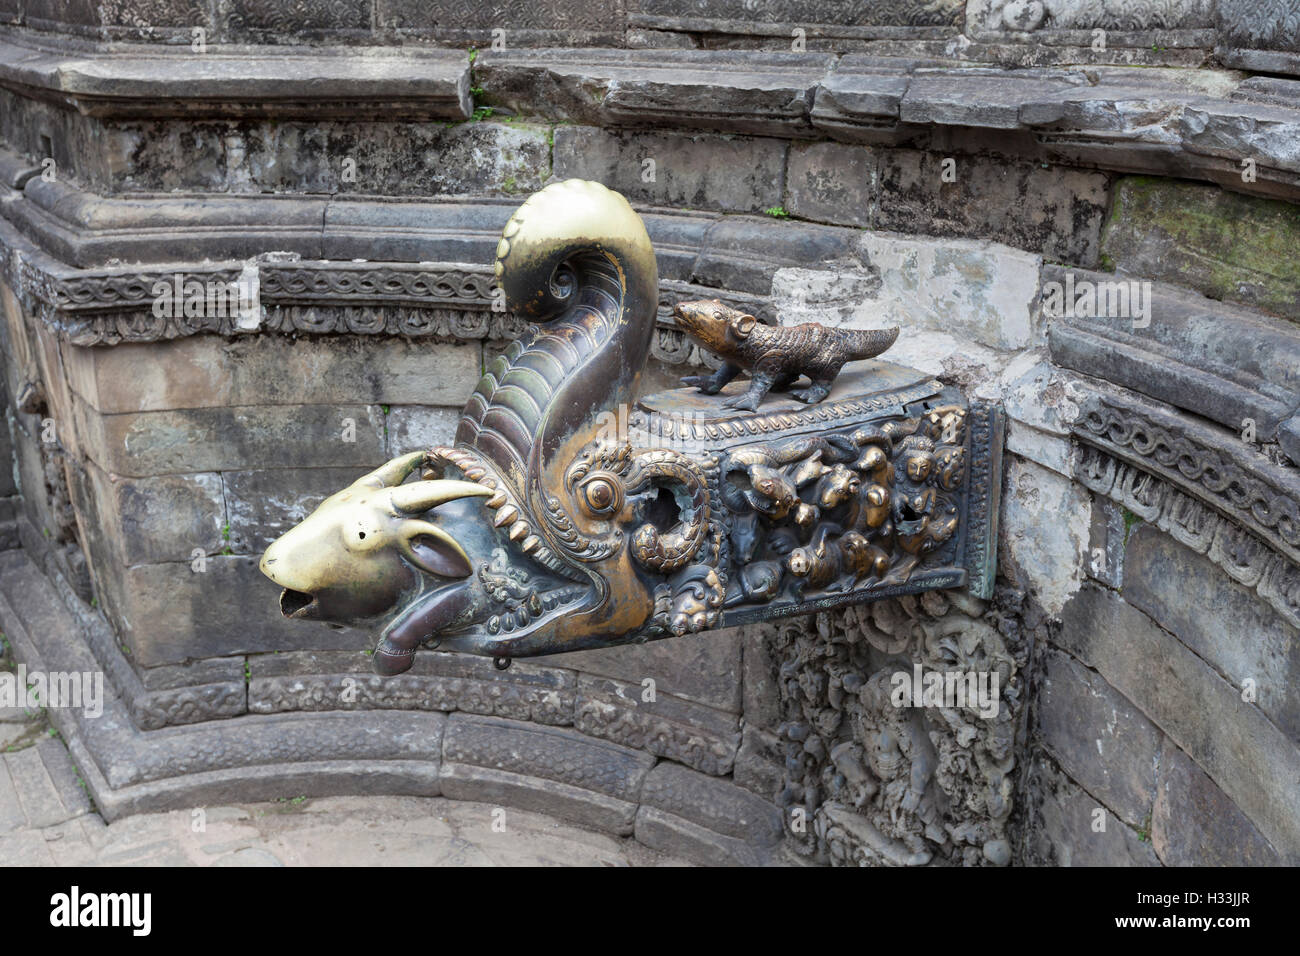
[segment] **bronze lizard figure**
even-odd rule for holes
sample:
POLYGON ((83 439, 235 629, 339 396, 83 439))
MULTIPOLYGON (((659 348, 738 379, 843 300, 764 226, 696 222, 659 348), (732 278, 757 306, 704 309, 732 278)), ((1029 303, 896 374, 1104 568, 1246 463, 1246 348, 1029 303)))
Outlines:
POLYGON ((697 387, 706 394, 716 394, 743 369, 750 371, 752 381, 746 393, 726 399, 723 403, 726 407, 755 411, 770 389, 788 389, 802 373, 811 379, 810 386, 790 392, 796 399, 808 403, 819 403, 829 394, 833 381, 846 362, 875 357, 888 349, 896 340, 900 329, 866 330, 833 329, 813 322, 785 327, 763 325, 753 316, 730 307, 715 299, 678 303, 673 310, 677 325, 700 345, 724 359, 724 364, 710 376, 696 375, 681 378, 682 384, 697 387))

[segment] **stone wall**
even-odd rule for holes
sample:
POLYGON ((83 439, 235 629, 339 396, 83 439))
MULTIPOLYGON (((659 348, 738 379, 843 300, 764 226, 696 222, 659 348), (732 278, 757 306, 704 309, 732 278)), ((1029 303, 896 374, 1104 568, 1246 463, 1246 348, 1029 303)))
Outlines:
POLYGON ((557 0, 527 3, 513 0, 468 8, 448 2, 413 3, 408 0, 340 0, 330 3, 173 0, 95 4, 44 0, 9 0, 0 6, 0 23, 79 38, 184 46, 200 41, 206 44, 270 44, 286 46, 428 44, 487 47, 494 42, 526 47, 743 48, 789 49, 796 41, 810 49, 867 50, 888 55, 918 51, 964 53, 974 45, 983 56, 1031 62, 1060 60, 1201 62, 1212 52, 1237 67, 1282 73, 1296 66, 1297 37, 1284 0, 1166 0, 1141 4, 1122 0, 874 0, 868 4, 787 0, 759 5, 733 0, 620 0, 599 5, 557 0))

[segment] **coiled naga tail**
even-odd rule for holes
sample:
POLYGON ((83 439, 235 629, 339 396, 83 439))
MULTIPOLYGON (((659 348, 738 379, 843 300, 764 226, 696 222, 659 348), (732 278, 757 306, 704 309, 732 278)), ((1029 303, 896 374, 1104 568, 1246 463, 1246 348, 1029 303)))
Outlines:
MULTIPOLYGON (((284 588, 284 614, 326 620, 385 623, 374 661, 381 674, 405 671, 422 642, 502 658, 594 647, 652 627, 657 614, 661 629, 698 629, 717 617, 695 606, 710 570, 690 567, 707 542, 711 508, 701 466, 677 452, 638 450, 610 431, 605 420, 631 401, 650 349, 658 302, 657 266, 643 222, 623 197, 596 183, 572 180, 547 186, 520 206, 503 229, 494 270, 511 310, 535 324, 490 365, 464 408, 453 445, 418 455, 426 477, 414 485, 402 484, 417 462, 399 458, 333 498, 269 548, 261 569, 284 588), (673 589, 692 593, 690 615, 673 614, 673 589), (409 515, 401 506, 410 499, 430 510, 409 515), (340 588, 353 595, 350 601, 328 600, 340 588), (405 490, 418 485, 426 492, 422 498, 405 490)), ((722 583, 715 572, 703 603, 721 605, 722 583)))

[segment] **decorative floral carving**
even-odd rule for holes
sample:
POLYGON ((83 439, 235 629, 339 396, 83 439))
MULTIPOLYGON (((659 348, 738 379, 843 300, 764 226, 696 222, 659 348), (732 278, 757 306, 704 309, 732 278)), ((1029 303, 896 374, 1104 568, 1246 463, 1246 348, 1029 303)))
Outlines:
POLYGON ((1218 7, 1219 28, 1228 45, 1251 48, 1279 48, 1295 50, 1300 49, 1300 8, 1291 0, 1219 0, 1218 7))

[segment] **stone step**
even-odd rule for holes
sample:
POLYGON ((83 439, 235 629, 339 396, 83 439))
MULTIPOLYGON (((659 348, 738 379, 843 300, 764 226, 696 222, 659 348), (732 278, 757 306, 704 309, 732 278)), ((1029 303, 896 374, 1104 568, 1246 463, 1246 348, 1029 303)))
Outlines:
POLYGON ((89 812, 91 808, 89 797, 77 781, 77 773, 62 743, 47 737, 33 746, 0 756, 0 833, 26 827, 39 828, 52 826, 89 812))
MULTIPOLYGON (((312 103, 325 95, 337 101, 383 102, 393 116, 461 120, 471 115, 472 105, 468 91, 469 59, 464 50, 426 49, 360 57, 320 55, 262 56, 235 59, 193 57, 186 48, 137 48, 130 54, 103 59, 55 50, 36 50, 0 38, 0 77, 9 82, 44 89, 100 112, 135 116, 193 116, 196 100, 208 116, 256 113, 257 104, 283 100, 312 103)), ((317 103, 305 108, 307 114, 318 119, 323 111, 317 103)), ((276 109, 277 115, 294 115, 282 101, 276 109)))

